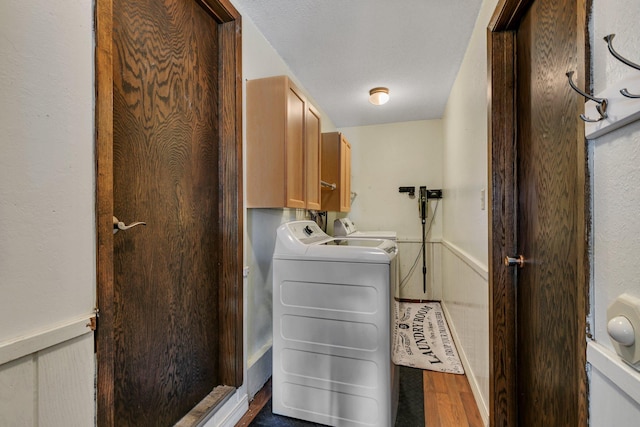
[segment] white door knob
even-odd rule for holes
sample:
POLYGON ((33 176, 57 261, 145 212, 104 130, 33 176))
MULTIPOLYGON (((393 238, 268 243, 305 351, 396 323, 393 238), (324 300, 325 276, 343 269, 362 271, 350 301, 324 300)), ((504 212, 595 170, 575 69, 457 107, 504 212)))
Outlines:
POLYGON ((630 346, 634 344, 635 340, 635 332, 633 326, 627 317, 623 316, 617 316, 608 321, 607 327, 607 331, 611 338, 622 345, 626 346, 630 346))

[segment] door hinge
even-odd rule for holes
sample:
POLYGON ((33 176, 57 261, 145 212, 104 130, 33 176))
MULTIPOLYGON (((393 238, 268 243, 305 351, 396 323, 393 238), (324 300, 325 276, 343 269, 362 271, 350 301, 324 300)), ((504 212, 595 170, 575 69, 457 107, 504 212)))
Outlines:
POLYGON ((591 325, 592 317, 591 315, 587 315, 586 322, 586 331, 585 329, 587 339, 590 340, 594 340, 594 337, 592 331, 591 325))

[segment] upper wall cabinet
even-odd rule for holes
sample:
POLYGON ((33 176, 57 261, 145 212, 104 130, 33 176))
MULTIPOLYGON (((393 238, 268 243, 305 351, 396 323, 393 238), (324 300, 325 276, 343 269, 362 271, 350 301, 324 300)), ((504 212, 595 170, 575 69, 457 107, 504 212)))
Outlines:
POLYGON ((320 209, 320 137, 321 123, 319 113, 287 76, 278 76, 247 81, 246 87, 247 105, 247 129, 246 154, 247 196, 246 205, 250 208, 293 208, 320 209))
POLYGON ((328 211, 345 212, 350 212, 351 192, 351 184, 350 180, 351 172, 351 147, 349 143, 342 133, 336 132, 322 133, 322 162, 321 173, 322 181, 331 184, 335 184, 335 189, 331 189, 326 187, 322 187, 322 210, 328 211))

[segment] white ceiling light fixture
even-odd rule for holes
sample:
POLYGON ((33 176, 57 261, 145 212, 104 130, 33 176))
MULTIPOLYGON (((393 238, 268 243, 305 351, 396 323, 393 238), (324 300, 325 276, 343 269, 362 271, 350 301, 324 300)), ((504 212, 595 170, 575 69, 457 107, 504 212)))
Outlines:
POLYGON ((389 89, 385 87, 377 87, 370 90, 369 102, 375 105, 381 105, 386 103, 389 99, 389 89))

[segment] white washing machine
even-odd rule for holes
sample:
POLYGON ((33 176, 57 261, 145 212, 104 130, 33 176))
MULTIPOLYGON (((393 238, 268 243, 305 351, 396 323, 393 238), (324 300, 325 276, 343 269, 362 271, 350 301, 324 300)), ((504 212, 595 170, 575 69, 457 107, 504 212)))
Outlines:
POLYGON ((396 241, 397 239, 397 233, 394 231, 359 231, 354 223, 348 218, 337 218, 334 222, 334 236, 337 237, 362 238, 371 238, 384 239, 396 241))
MULTIPOLYGON (((353 221, 349 218, 338 218, 334 220, 334 237, 357 238, 361 239, 366 238, 383 239, 390 240, 397 242, 397 231, 359 231, 353 221)), ((400 260, 397 260, 398 268, 396 268, 396 276, 395 281, 396 285, 393 291, 393 296, 396 300, 400 298, 400 260)))
POLYGON ((278 229, 273 261, 273 392, 272 403, 273 413, 332 426, 375 426, 386 427, 394 425, 397 406, 398 384, 397 367, 391 363, 393 308, 392 291, 395 287, 397 246, 393 241, 370 239, 335 239, 325 234, 314 221, 294 221, 281 225, 278 229))

